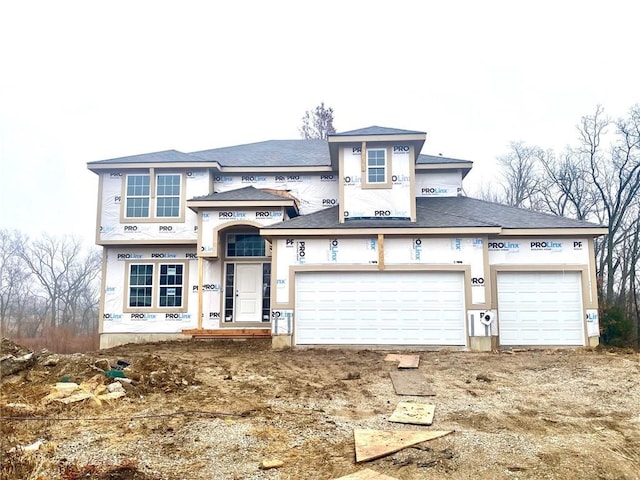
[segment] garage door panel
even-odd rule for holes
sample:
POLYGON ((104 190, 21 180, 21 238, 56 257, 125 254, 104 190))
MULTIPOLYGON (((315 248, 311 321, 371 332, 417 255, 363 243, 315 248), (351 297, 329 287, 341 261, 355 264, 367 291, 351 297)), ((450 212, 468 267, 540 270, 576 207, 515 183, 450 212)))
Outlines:
POLYGON ((296 275, 295 339, 297 344, 344 344, 465 345, 463 273, 456 272, 301 272, 296 275))
POLYGON ((570 272, 499 272, 497 277, 498 311, 500 343, 504 345, 584 345, 582 305, 582 293, 580 272, 570 272))

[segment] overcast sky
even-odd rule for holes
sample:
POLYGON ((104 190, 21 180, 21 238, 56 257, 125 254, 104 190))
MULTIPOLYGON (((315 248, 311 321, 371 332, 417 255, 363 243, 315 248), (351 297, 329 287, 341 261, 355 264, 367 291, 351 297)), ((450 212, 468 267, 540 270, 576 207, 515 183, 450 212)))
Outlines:
POLYGON ((601 104, 610 116, 619 117, 640 100, 640 2, 627 1, 370 1, 133 1, 4 0, 0 6, 0 228, 16 228, 34 235, 44 231, 55 234, 72 233, 94 239, 98 177, 86 169, 86 162, 174 148, 186 152, 273 139, 298 139, 302 114, 323 101, 335 110, 335 126, 339 132, 373 125, 427 131, 427 141, 422 153, 439 154, 474 161, 474 170, 466 180, 467 191, 489 175, 497 157, 507 151, 509 142, 518 140, 558 150, 575 141, 577 121, 601 104))

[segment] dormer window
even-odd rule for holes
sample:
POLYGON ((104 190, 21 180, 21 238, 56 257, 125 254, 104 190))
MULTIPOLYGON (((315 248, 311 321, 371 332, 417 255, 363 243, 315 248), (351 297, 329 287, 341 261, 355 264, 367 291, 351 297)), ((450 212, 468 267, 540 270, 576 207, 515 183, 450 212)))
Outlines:
POLYGON ((369 149, 367 152, 367 183, 386 183, 386 149, 369 149))
POLYGON ((390 161, 390 153, 387 148, 370 148, 366 150, 366 163, 365 180, 362 184, 362 188, 391 188, 390 173, 391 168, 390 161))

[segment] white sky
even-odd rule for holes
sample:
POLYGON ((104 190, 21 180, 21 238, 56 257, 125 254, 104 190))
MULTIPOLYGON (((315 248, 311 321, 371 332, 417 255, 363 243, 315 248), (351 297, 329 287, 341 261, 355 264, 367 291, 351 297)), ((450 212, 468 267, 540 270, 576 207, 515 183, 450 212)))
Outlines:
POLYGON ((640 100, 640 3, 626 0, 590 1, 353 1, 133 1, 6 0, 0 3, 0 228, 17 228, 33 235, 45 231, 56 234, 73 233, 94 241, 98 177, 87 170, 85 162, 170 149, 186 152, 273 139, 299 138, 298 128, 304 112, 322 102, 334 108, 336 129, 342 131, 374 125, 428 131, 424 152, 471 160, 476 163, 465 184, 467 191, 490 175, 496 157, 507 152, 509 142, 517 140, 559 150, 576 139, 575 127, 582 115, 591 114, 600 103, 611 116, 619 117, 640 100))

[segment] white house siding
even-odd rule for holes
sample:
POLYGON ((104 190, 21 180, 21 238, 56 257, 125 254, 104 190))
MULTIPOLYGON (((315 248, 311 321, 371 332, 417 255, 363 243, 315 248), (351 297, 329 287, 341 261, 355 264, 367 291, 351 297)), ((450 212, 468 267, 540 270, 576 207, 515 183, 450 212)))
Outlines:
MULTIPOLYGON (((172 169, 169 173, 180 173, 186 180, 186 190, 182 196, 183 203, 181 207, 184 212, 184 222, 177 222, 169 218, 165 219, 157 219, 152 222, 145 220, 137 222, 133 220, 121 223, 121 209, 124 201, 123 194, 127 174, 144 173, 143 169, 131 172, 124 170, 117 170, 101 173, 102 195, 99 201, 99 208, 100 212, 98 230, 98 242, 129 242, 138 243, 160 241, 165 243, 170 242, 193 241, 197 239, 197 215, 185 206, 186 200, 196 196, 209 194, 209 172, 205 169, 198 169, 182 172, 172 169)), ((165 172, 162 170, 156 170, 156 174, 165 172)))
POLYGON ((402 145, 390 146, 391 156, 391 172, 386 173, 391 176, 392 187, 379 189, 375 188, 367 189, 362 188, 363 182, 362 175, 367 175, 361 171, 361 156, 360 147, 342 147, 344 169, 343 171, 344 205, 345 218, 391 217, 410 218, 412 205, 415 200, 411 194, 411 175, 413 159, 411 154, 412 148, 402 145))
POLYGON ((416 197, 429 197, 452 196, 456 196, 460 194, 462 186, 462 175, 460 171, 451 171, 441 172, 437 171, 421 172, 416 172, 416 186, 415 191, 416 197))
MULTIPOLYGON (((105 278, 103 294, 103 313, 101 333, 179 333, 182 329, 197 328, 197 287, 198 273, 196 252, 194 248, 180 247, 106 247, 106 261, 103 266, 105 278), (147 313, 125 313, 125 303, 128 297, 126 290, 127 286, 127 264, 132 263, 147 263, 183 263, 187 269, 187 276, 185 280, 183 302, 187 307, 187 311, 178 313, 160 313, 152 306, 147 313)), ((154 278, 154 288, 157 282, 154 278)))
MULTIPOLYGON (((417 268, 428 266, 442 266, 463 268, 468 265, 471 271, 467 287, 471 289, 472 304, 485 304, 485 276, 483 258, 483 238, 467 237, 437 238, 421 237, 385 237, 384 250, 384 263, 386 267, 412 265, 417 268)), ((377 237, 367 238, 324 238, 298 239, 294 238, 277 240, 277 263, 275 267, 276 281, 276 294, 274 307, 290 302, 289 294, 291 281, 289 267, 301 265, 336 266, 368 266, 377 265, 379 261, 377 237)))
POLYGON ((484 240, 479 237, 452 237, 444 238, 422 237, 387 237, 385 241, 385 265, 389 266, 410 264, 411 265, 452 266, 469 266, 471 274, 466 287, 471 289, 472 304, 485 304, 485 277, 483 256, 484 240))

